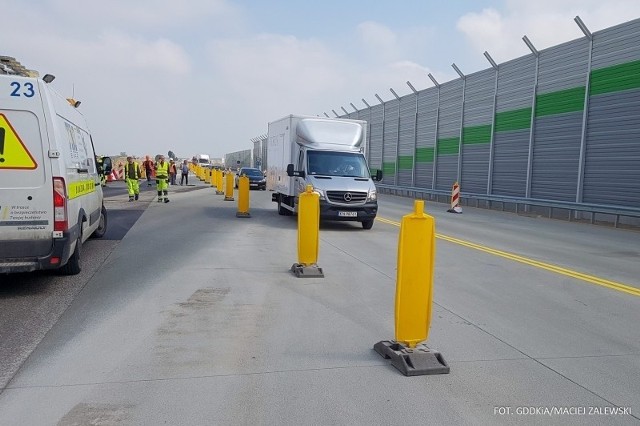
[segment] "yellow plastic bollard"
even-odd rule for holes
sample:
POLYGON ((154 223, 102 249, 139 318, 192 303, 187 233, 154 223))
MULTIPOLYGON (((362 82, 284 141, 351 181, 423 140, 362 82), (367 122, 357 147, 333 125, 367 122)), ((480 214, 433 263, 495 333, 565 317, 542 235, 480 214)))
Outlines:
POLYGON ((397 275, 395 309, 395 333, 397 342, 403 342, 411 348, 415 348, 416 344, 427 340, 431 317, 432 291, 435 260, 435 223, 434 218, 424 213, 424 200, 414 200, 414 212, 403 217, 401 223, 398 246, 397 275))
POLYGON ((291 269, 297 277, 324 277, 322 268, 318 267, 317 263, 319 247, 319 219, 320 215, 319 198, 319 194, 313 191, 312 185, 307 185, 305 192, 300 194, 298 209, 298 263, 292 265, 291 269))
POLYGON ((235 217, 250 217, 249 209, 250 199, 250 190, 249 179, 246 175, 242 175, 239 179, 238 188, 238 210, 235 217))
POLYGON ((222 195, 224 194, 223 189, 223 173, 221 169, 220 169, 218 170, 217 171, 216 192, 217 195, 222 195))
POLYGON ((234 184, 234 174, 231 172, 227 172, 226 176, 225 177, 225 196, 224 201, 234 201, 234 197, 233 196, 234 192, 233 188, 234 184))
POLYGON ((395 305, 395 341, 384 340, 374 344, 374 350, 386 359, 390 359, 392 365, 406 376, 441 374, 449 374, 450 368, 440 353, 427 347, 423 342, 427 340, 430 327, 435 253, 435 222, 433 217, 424 214, 424 201, 417 199, 414 203, 414 212, 402 218, 398 243, 397 277, 395 305))
POLYGON ((217 170, 213 168, 211 170, 211 187, 215 188, 217 186, 216 182, 217 178, 217 170))
POLYGON ((211 180, 211 170, 207 168, 204 168, 204 182, 208 184, 210 184, 211 180))

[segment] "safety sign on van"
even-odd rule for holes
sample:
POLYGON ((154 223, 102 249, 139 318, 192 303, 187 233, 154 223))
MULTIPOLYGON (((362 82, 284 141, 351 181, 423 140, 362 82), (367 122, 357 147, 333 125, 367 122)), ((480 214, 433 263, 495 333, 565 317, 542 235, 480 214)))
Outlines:
POLYGON ((0 169, 26 169, 28 170, 37 168, 37 164, 32 156, 14 129, 5 115, 0 113, 0 169))

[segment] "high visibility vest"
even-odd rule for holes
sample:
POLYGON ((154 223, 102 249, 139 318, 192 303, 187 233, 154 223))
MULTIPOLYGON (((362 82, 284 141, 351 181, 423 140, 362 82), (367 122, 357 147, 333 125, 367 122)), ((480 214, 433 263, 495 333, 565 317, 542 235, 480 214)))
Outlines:
POLYGON ((167 179, 169 175, 169 163, 166 162, 162 163, 158 162, 156 165, 156 178, 159 179, 167 179))
POLYGON ((133 178, 130 174, 131 171, 129 169, 130 164, 125 162, 124 169, 124 178, 127 179, 140 179, 141 175, 140 169, 138 163, 132 163, 133 167, 134 165, 133 178))

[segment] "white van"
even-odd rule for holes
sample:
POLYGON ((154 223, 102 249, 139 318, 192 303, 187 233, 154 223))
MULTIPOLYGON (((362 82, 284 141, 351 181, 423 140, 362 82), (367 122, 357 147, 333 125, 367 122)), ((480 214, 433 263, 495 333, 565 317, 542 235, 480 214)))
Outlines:
POLYGON ((53 76, 46 75, 43 79, 13 75, 0 75, 0 274, 48 269, 58 269, 62 274, 72 275, 80 272, 81 245, 90 237, 103 237, 107 227, 107 212, 104 206, 100 177, 93 144, 85 119, 77 109, 78 103, 63 97, 51 89, 46 81, 52 81, 53 76))

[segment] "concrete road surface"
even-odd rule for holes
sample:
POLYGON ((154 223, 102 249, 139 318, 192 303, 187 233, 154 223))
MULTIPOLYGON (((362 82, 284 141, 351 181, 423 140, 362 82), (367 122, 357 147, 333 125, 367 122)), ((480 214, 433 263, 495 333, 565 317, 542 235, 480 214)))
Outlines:
POLYGON ((322 224, 319 263, 325 278, 296 279, 288 269, 297 261, 295 217, 278 216, 268 191, 251 191, 251 218, 235 218, 236 202, 226 202, 209 187, 172 195, 169 205, 152 202, 98 269, 0 395, 0 425, 140 424, 144 425, 327 424, 639 424, 640 408, 640 299, 633 291, 639 289, 639 233, 466 208, 463 216, 444 213, 446 206, 426 204, 437 223, 436 263, 433 312, 428 346, 441 352, 452 369, 448 375, 404 377, 371 349, 376 342, 394 338, 394 305, 398 222, 412 207, 412 200, 381 196, 380 217, 371 231, 350 223, 322 224))

